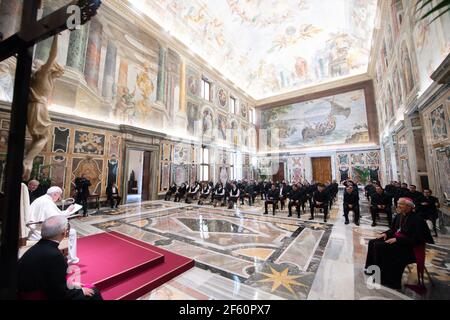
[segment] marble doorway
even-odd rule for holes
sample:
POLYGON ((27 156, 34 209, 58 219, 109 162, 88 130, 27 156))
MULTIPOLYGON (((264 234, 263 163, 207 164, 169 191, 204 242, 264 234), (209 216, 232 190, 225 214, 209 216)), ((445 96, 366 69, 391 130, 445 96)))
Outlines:
POLYGON ((126 142, 125 147, 125 152, 126 158, 124 164, 123 172, 130 173, 136 167, 135 177, 136 181, 134 182, 130 181, 130 174, 124 174, 122 182, 123 188, 123 198, 126 203, 136 202, 136 196, 137 198, 137 202, 153 200, 157 200, 157 179, 158 169, 159 147, 150 145, 139 144, 132 142, 126 142), (135 160, 137 156, 139 160, 135 160), (136 175, 137 171, 140 174, 136 175))

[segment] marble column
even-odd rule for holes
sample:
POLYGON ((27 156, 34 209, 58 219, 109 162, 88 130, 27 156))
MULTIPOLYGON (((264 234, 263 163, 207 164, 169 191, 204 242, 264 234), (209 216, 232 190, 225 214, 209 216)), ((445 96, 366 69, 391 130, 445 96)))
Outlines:
POLYGON ((116 66, 117 52, 117 48, 111 40, 109 40, 107 46, 105 65, 104 70, 104 74, 102 91, 102 95, 106 98, 111 99, 113 94, 113 87, 115 79, 116 66))
POLYGON ((166 73, 166 49, 162 47, 160 47, 159 56, 158 70, 157 89, 157 101, 165 102, 166 73))
POLYGON ((102 25, 97 18, 91 20, 89 28, 88 42, 85 63, 85 67, 84 72, 87 83, 93 88, 97 88, 98 86, 102 44, 102 32, 103 28, 102 25))
MULTIPOLYGON (((45 62, 48 58, 53 40, 53 37, 51 37, 47 39, 38 43, 36 47, 35 54, 35 59, 37 59, 45 62)), ((51 1, 44 1, 42 18, 43 17, 44 17, 59 9, 58 5, 51 1)))
POLYGON ((186 112, 186 64, 185 64, 184 60, 182 60, 180 66, 180 96, 179 101, 180 99, 179 111, 182 112, 186 112))
POLYGON ((6 39, 11 36, 15 33, 19 31, 20 27, 22 10, 22 1, 16 0, 0 0, 0 32, 2 32, 5 40, 6 39))
POLYGON ((86 55, 87 39, 88 39, 89 25, 85 23, 79 30, 75 30, 70 33, 68 52, 67 59, 67 66, 71 67, 82 73, 84 73, 86 55))

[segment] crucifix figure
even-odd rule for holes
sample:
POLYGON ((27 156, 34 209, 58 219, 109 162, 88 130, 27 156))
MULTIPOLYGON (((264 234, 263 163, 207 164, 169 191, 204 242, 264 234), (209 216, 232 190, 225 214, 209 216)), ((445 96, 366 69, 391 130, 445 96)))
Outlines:
POLYGON ((24 168, 23 179, 25 181, 29 180, 32 169, 34 159, 43 149, 47 143, 50 133, 51 121, 48 110, 48 99, 52 93, 55 79, 62 76, 65 69, 56 62, 58 47, 58 34, 54 38, 50 53, 47 62, 43 65, 32 75, 31 80, 29 102, 27 116, 27 126, 32 138, 32 143, 23 163, 24 168))

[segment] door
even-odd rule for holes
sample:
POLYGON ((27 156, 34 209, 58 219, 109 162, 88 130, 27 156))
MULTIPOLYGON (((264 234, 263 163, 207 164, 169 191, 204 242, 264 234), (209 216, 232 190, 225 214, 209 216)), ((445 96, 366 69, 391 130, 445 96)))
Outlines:
POLYGON ((275 182, 280 182, 284 180, 285 179, 284 172, 284 162, 280 162, 278 167, 278 171, 274 176, 273 174, 272 181, 275 182))
POLYGON ((150 169, 151 163, 151 152, 147 151, 144 152, 143 161, 143 168, 142 189, 142 194, 141 201, 149 201, 150 199, 150 190, 151 174, 150 169))
POLYGON ((315 182, 325 183, 332 180, 332 178, 331 157, 323 157, 319 158, 312 158, 313 178, 315 182))

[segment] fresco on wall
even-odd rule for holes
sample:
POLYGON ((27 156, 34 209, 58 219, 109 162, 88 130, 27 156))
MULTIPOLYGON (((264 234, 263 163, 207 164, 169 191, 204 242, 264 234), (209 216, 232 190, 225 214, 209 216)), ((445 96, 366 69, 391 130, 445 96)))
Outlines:
POLYGON ((244 102, 240 102, 240 114, 242 118, 247 119, 248 115, 248 104, 244 102))
POLYGON ((195 97, 199 95, 200 91, 200 76, 196 73, 190 69, 188 69, 187 74, 187 80, 188 94, 195 97))
POLYGON ((439 170, 436 171, 438 175, 437 179, 440 183, 441 193, 437 196, 442 197, 444 192, 448 195, 450 195, 450 145, 445 148, 439 149, 436 150, 437 169, 439 170))
POLYGON ((213 133, 213 117, 212 112, 209 108, 205 108, 202 114, 202 135, 206 137, 212 137, 213 133))
POLYGON ((238 145, 239 143, 239 134, 238 130, 239 126, 237 122, 236 121, 232 121, 231 125, 231 129, 230 131, 231 137, 230 135, 231 140, 234 145, 238 145))
POLYGON ((401 68, 399 69, 403 70, 403 83, 405 88, 405 92, 407 96, 408 95, 414 87, 415 83, 414 69, 413 68, 408 48, 405 41, 402 43, 401 60, 401 68))
POLYGON ((365 95, 363 90, 355 91, 286 106, 278 107, 266 110, 262 112, 262 121, 261 128, 270 130, 279 129, 279 135, 280 147, 285 149, 311 146, 359 143, 369 142, 369 136, 365 100, 365 95))
POLYGON ((241 126, 241 141, 245 147, 249 147, 249 128, 246 126, 241 126))
POLYGON ((433 137, 432 137, 434 141, 437 141, 447 139, 448 135, 448 132, 446 120, 445 113, 443 105, 441 105, 430 113, 431 128, 432 130, 433 137))
POLYGON ((224 116, 220 114, 218 117, 218 132, 219 136, 218 138, 223 140, 227 140, 227 127, 228 129, 227 122, 227 118, 224 116))
MULTIPOLYGON (((450 52, 450 33, 447 31, 450 30, 450 15, 446 13, 432 23, 429 23, 437 17, 437 12, 422 20, 417 20, 415 23, 413 33, 413 37, 417 59, 421 63, 418 63, 418 70, 420 77, 420 88, 423 92, 433 81, 430 76, 450 52)), ((423 10, 429 10, 432 6, 428 5, 423 10)))
POLYGON ((57 157, 52 157, 51 172, 51 185, 53 186, 57 186, 63 189, 64 189, 65 183, 65 179, 67 163, 67 159, 65 157, 61 156, 55 156, 57 157))
POLYGON ((12 59, 11 59, 4 61, 0 62, 0 101, 4 101, 11 102, 13 97, 13 91, 14 87, 13 74, 14 71, 12 65, 12 59))
POLYGON ((224 108, 227 106, 228 98, 228 94, 223 88, 219 88, 217 91, 217 100, 220 107, 224 108))
POLYGON ((199 106, 196 104, 188 101, 187 106, 187 121, 188 119, 187 126, 187 132, 192 135, 196 135, 198 132, 198 127, 200 119, 200 113, 199 106))

